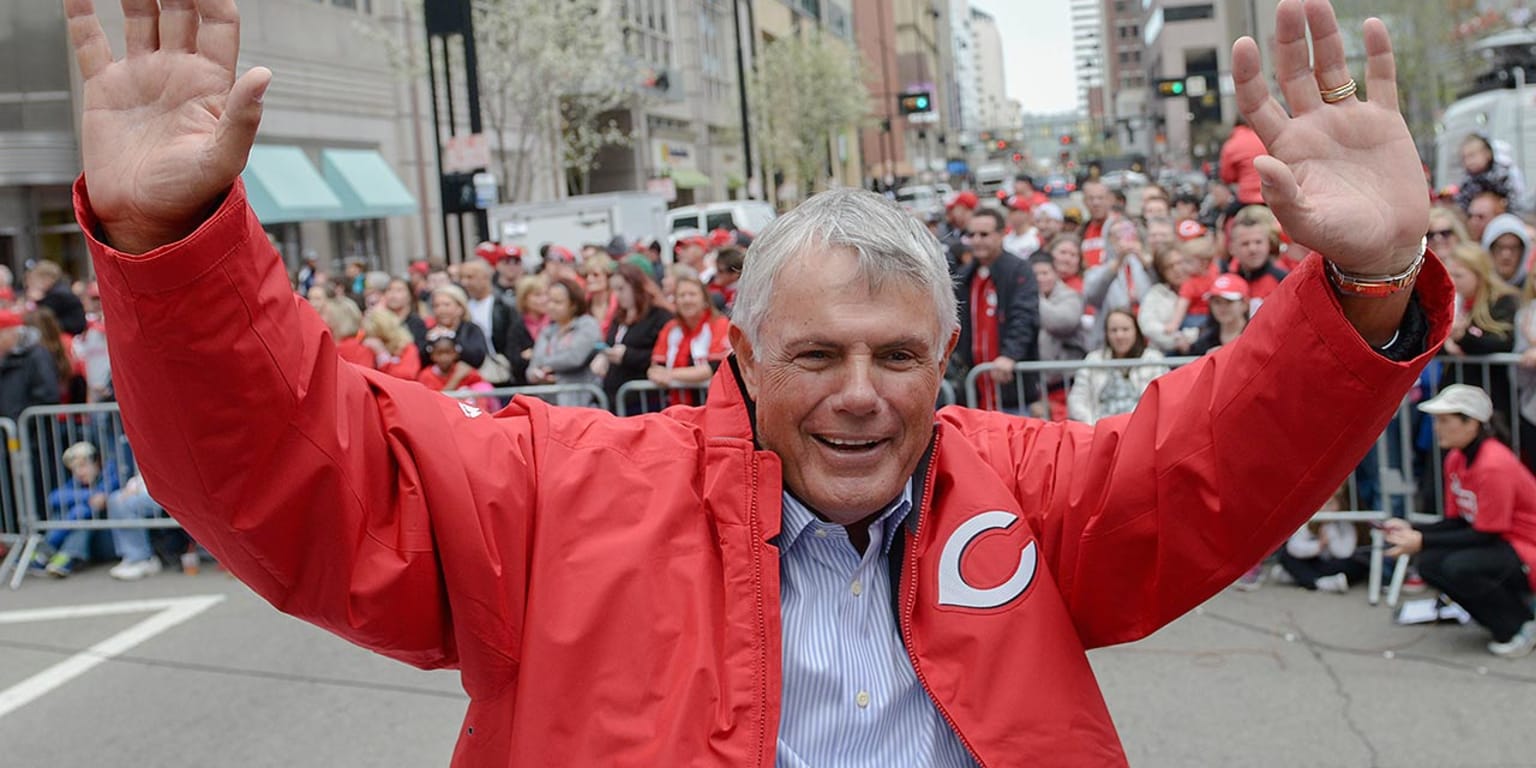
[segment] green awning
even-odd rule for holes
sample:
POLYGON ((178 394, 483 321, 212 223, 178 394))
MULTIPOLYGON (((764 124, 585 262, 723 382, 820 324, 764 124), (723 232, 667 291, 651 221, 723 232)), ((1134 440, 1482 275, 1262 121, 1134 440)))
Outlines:
POLYGON ((257 145, 252 148, 247 165, 242 175, 252 209, 263 224, 334 220, 344 212, 342 203, 299 147, 280 145, 257 145))
POLYGON ((378 151, 350 149, 326 149, 320 154, 323 174, 346 210, 342 218, 348 220, 375 219, 418 213, 418 203, 378 151))
POLYGON ((671 169, 670 177, 678 189, 693 189, 709 185, 711 181, 709 177, 695 170, 689 169, 671 169))

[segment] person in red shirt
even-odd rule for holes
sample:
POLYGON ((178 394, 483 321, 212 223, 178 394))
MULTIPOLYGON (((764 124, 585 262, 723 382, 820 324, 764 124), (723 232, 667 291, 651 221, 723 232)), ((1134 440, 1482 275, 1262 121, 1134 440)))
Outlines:
POLYGON ((1222 181, 1235 186, 1238 201, 1243 205, 1263 205, 1265 201, 1262 194, 1259 174, 1254 164, 1255 158, 1267 154, 1263 142, 1243 118, 1239 116, 1229 137, 1222 147, 1220 161, 1220 174, 1222 181))
POLYGON ((428 349, 432 365, 422 368, 416 380, 434 391, 449 391, 468 388, 483 381, 476 370, 460 359, 462 351, 453 332, 445 331, 440 333, 436 333, 428 345, 428 349))
POLYGON ((1445 451, 1445 520, 1416 527, 1399 518, 1385 522, 1386 539, 1392 546, 1387 555, 1418 554, 1418 569, 1424 580, 1454 600, 1494 636, 1488 651, 1506 658, 1525 656, 1536 646, 1536 620, 1530 602, 1536 584, 1536 479, 1512 451, 1490 433, 1493 403, 1484 389, 1454 383, 1417 408, 1433 417, 1439 447, 1445 451))
POLYGON ((1081 249, 1084 269, 1095 267, 1102 263, 1105 246, 1105 224, 1112 211, 1113 198, 1109 189, 1102 181, 1096 179, 1085 182, 1082 186, 1082 192, 1089 219, 1083 231, 1081 249))
POLYGON ((1251 206, 1241 209, 1232 221, 1227 250, 1231 258, 1227 271, 1236 273, 1248 283, 1251 300, 1251 311, 1257 311, 1267 297, 1276 290, 1288 273, 1274 264, 1279 247, 1279 229, 1272 212, 1265 206, 1251 206))
MULTIPOLYGON (((653 350, 652 365, 646 377, 660 388, 693 387, 707 383, 730 351, 728 339, 730 319, 714 310, 708 298, 706 286, 696 276, 685 274, 676 277, 675 297, 677 315, 662 328, 653 350)), ((676 389, 668 393, 668 405, 699 405, 702 399, 694 392, 676 389)))

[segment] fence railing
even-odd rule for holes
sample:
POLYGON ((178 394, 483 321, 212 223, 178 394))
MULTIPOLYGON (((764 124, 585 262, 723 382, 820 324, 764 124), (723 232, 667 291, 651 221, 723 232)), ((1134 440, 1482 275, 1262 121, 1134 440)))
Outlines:
POLYGON ((647 380, 637 380, 624 383, 617 391, 614 400, 615 413, 621 417, 649 413, 658 412, 673 404, 703 405, 707 399, 709 382, 663 387, 647 380))
MULTIPOLYGON (((93 509, 87 515, 67 497, 80 485, 61 458, 70 445, 84 441, 95 447, 109 487, 122 487, 137 471, 116 403, 105 404, 37 407, 26 410, 17 422, 0 418, 0 436, 6 444, 0 455, 0 541, 9 552, 0 563, 0 583, 9 577, 13 589, 20 584, 32 556, 49 535, 123 528, 178 528, 171 517, 115 521, 93 509)), ((1357 508, 1344 514, 1404 516, 1415 522, 1443 517, 1442 453, 1410 396, 1350 480, 1357 508)), ((459 400, 496 406, 517 395, 539 397, 551 402, 615 410, 621 417, 663 408, 672 393, 685 394, 702 403, 707 395, 707 384, 663 389, 645 380, 625 384, 611 403, 599 387, 589 384, 565 384, 483 390, 462 390, 445 393, 459 400)), ((1503 419, 1496 427, 1519 452, 1522 428, 1519 412, 1519 356, 1503 354, 1476 358, 1439 357, 1425 376, 1427 394, 1455 380, 1490 387, 1503 419)), ((1078 370, 1136 368, 1150 365, 1173 368, 1192 362, 1195 357, 1097 361, 1023 362, 1016 365, 1011 383, 1022 405, 1031 392, 1043 403, 1056 391, 1069 389, 1078 370)), ((979 400, 979 387, 990 386, 1001 396, 1001 386, 990 379, 991 365, 981 365, 969 372, 964 381, 964 399, 972 408, 979 400)), ((936 406, 956 403, 955 388, 946 380, 936 406)), ((1394 603, 1403 570, 1398 569, 1388 600, 1394 603)), ((1376 594, 1381 579, 1379 565, 1373 568, 1372 595, 1376 594)))

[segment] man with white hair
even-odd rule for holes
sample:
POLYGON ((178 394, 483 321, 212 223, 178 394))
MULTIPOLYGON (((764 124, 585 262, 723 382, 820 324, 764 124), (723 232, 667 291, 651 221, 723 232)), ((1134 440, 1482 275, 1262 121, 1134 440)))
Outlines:
POLYGON ((99 271, 125 423, 149 489, 222 563, 275 605, 386 655, 425 667, 458 667, 471 700, 454 758, 455 765, 907 765, 1124 764, 1124 757, 1084 649, 1141 638, 1207 598, 1276 546, 1336 488, 1376 437, 1449 325, 1450 285, 1441 267, 1421 251, 1428 209, 1414 144, 1397 110, 1386 27, 1373 19, 1364 30, 1370 102, 1351 99, 1342 42, 1327 4, 1308 4, 1318 71, 1311 77, 1302 4, 1282 2, 1275 27, 1288 114, 1270 95, 1253 41, 1240 40, 1231 59, 1238 103, 1278 155, 1256 161, 1285 229, 1322 252, 1285 284, 1239 344, 1152 383, 1136 412, 1087 427, 956 408, 933 411, 945 362, 957 339, 956 299, 940 244, 890 200, 854 189, 825 192, 776 220, 756 238, 744 267, 729 336, 734 353, 713 379, 707 405, 628 419, 519 397, 493 417, 415 385, 341 362, 326 328, 292 293, 239 182, 272 73, 258 66, 237 78, 238 17, 232 0, 125 0, 128 57, 115 62, 88 0, 66 0, 84 88, 78 214, 99 271))

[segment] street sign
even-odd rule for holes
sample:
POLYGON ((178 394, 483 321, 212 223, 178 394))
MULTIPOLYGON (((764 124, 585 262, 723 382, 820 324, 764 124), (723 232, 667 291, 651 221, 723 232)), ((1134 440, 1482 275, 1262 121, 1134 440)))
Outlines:
POLYGON ((1200 97, 1205 95, 1208 90, 1208 85, 1207 80, 1204 76, 1198 75, 1193 75, 1185 79, 1187 95, 1191 97, 1200 97))
POLYGON ((490 150, 487 136, 483 133, 454 136, 445 143, 443 149, 442 172, 447 173, 463 173, 490 167, 490 150))

